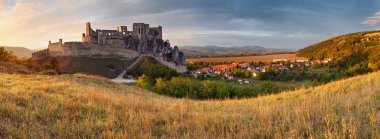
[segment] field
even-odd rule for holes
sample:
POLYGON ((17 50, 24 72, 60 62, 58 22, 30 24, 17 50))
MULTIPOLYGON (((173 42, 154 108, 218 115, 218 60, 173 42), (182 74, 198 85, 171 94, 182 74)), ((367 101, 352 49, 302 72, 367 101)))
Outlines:
POLYGON ((295 54, 274 54, 276 55, 272 55, 254 56, 236 57, 229 57, 211 58, 203 58, 187 59, 187 62, 191 63, 198 62, 251 62, 268 61, 273 61, 273 59, 286 59, 290 60, 301 59, 306 59, 304 58, 295 56, 297 55, 295 54))
POLYGON ((370 74, 330 83, 323 86, 307 89, 303 88, 295 91, 249 99, 231 100, 216 100, 198 101, 186 99, 176 99, 155 94, 139 88, 121 84, 115 84, 104 78, 78 74, 54 76, 38 75, 18 75, 0 74, 0 138, 148 138, 303 138, 307 137, 320 138, 378 138, 380 134, 380 71, 370 74))

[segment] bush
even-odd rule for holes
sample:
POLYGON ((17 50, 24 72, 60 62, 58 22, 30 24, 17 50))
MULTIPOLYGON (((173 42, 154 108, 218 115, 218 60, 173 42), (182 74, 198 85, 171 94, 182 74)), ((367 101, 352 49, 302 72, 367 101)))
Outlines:
POLYGON ((259 93, 264 94, 269 94, 276 93, 281 91, 280 88, 270 81, 266 81, 259 87, 261 88, 261 92, 259 93))
POLYGON ((319 81, 314 79, 312 82, 311 86, 314 87, 318 86, 320 83, 318 82, 319 81))
POLYGON ((153 85, 155 83, 157 78, 162 78, 165 80, 169 80, 173 77, 175 77, 179 75, 176 71, 176 70, 170 68, 164 65, 154 62, 153 61, 148 59, 149 60, 146 60, 140 65, 138 69, 134 74, 134 75, 141 76, 144 74, 149 77, 149 83, 150 81, 153 85))
POLYGON ((137 82, 137 86, 142 87, 143 87, 143 88, 148 86, 149 84, 149 79, 144 73, 143 75, 139 77, 137 82))

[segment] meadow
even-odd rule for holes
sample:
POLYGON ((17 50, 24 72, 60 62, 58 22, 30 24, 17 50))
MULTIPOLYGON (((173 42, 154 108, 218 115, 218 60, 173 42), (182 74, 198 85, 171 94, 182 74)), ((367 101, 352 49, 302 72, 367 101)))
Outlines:
POLYGON ((0 138, 134 138, 303 138, 307 137, 320 138, 378 138, 380 134, 380 72, 368 74, 335 82, 313 88, 304 88, 294 91, 248 99, 212 100, 202 101, 186 99, 178 99, 162 96, 136 87, 120 84, 115 84, 104 78, 79 74, 54 76, 38 75, 20 75, 0 74, 0 138))
POLYGON ((306 58, 296 56, 296 54, 273 54, 275 55, 271 55, 253 56, 234 57, 227 57, 209 58, 197 58, 187 59, 188 64, 189 63, 202 62, 240 62, 264 62, 268 61, 272 62, 274 58, 275 59, 285 59, 293 61, 293 60, 300 59, 304 59, 306 58))

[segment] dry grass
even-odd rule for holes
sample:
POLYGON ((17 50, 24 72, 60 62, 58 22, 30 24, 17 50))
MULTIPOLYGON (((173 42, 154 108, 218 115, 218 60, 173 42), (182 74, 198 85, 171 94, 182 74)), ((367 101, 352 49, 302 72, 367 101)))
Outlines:
POLYGON ((114 84, 103 78, 81 75, 45 76, 37 76, 0 74, 0 138, 10 137, 17 138, 101 138, 303 138, 307 137, 322 138, 378 138, 380 134, 380 72, 370 74, 328 84, 324 86, 273 95, 250 99, 218 101, 197 101, 185 99, 175 99, 154 94, 135 87, 114 84))
POLYGON ((273 61, 273 59, 286 59, 290 60, 301 59, 305 59, 307 58, 297 57, 296 54, 276 54, 274 55, 254 56, 235 57, 229 57, 211 58, 201 58, 187 59, 187 62, 225 62, 251 62, 268 61, 273 61))

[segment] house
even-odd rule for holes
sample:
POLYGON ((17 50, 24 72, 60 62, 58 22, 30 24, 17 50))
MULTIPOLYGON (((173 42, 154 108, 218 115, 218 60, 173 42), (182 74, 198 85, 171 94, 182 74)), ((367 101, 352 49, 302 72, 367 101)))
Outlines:
POLYGON ((243 69, 247 68, 251 65, 248 63, 241 63, 243 64, 239 64, 239 67, 243 69))
POLYGON ((249 68, 252 70, 249 70, 251 74, 252 79, 253 78, 256 78, 258 76, 259 72, 256 68, 249 68))
POLYGON ((308 62, 310 60, 303 59, 299 59, 297 60, 296 61, 296 62, 301 63, 308 62))
POLYGON ((233 72, 225 72, 224 75, 228 80, 233 80, 234 78, 233 74, 231 73, 233 72))
POLYGON ((306 62, 304 63, 305 67, 310 67, 310 63, 308 62, 306 62))
POLYGON ((258 74, 258 72, 253 72, 252 74, 252 78, 257 78, 258 74))
POLYGON ((281 58, 279 59, 273 59, 273 62, 278 62, 287 61, 289 60, 285 58, 281 58))
POLYGON ((295 67, 293 63, 290 65, 290 68, 294 68, 295 67))
POLYGON ((254 66, 250 66, 246 69, 251 72, 254 70, 256 70, 256 67, 254 66))
POLYGON ((321 61, 324 63, 328 63, 332 61, 332 58, 327 58, 321 61))

